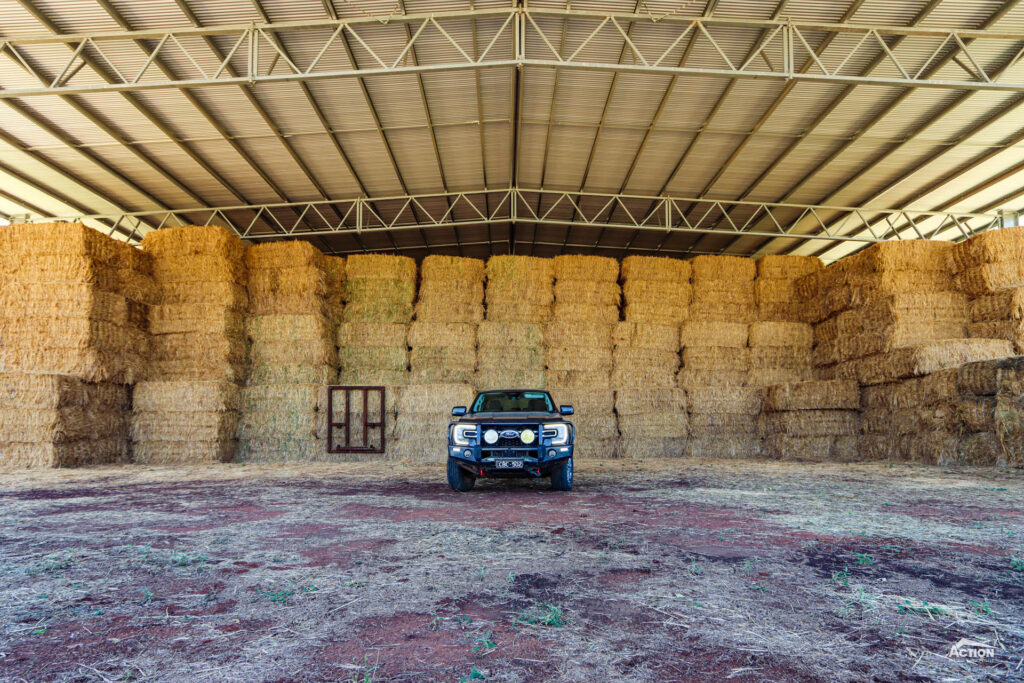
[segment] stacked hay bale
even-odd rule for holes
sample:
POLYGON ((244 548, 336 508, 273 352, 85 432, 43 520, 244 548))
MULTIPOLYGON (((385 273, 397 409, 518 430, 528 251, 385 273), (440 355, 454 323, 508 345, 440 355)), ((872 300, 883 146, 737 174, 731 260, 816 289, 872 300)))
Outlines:
POLYGON ((956 407, 963 433, 957 448, 958 461, 964 464, 1018 466, 1024 465, 1024 356, 965 364, 957 370, 957 389, 959 394, 956 407))
POLYGON ((419 300, 416 306, 416 320, 412 325, 409 333, 411 377, 411 384, 456 383, 473 384, 477 362, 477 327, 483 316, 484 262, 476 259, 431 255, 422 261, 419 300))
POLYGON ((175 464, 229 461, 235 456, 240 384, 244 376, 245 349, 244 316, 247 300, 243 242, 227 230, 216 226, 184 226, 153 231, 143 238, 143 250, 152 257, 156 292, 149 314, 149 331, 153 340, 153 353, 146 380, 135 385, 131 429, 133 461, 144 464, 175 464))
POLYGON ((684 456, 688 431, 686 396, 683 390, 669 386, 660 388, 615 389, 615 404, 619 433, 616 451, 618 457, 634 458, 655 457, 679 457, 684 456))
POLYGON ((695 457, 754 457, 761 452, 757 416, 761 409, 762 391, 758 386, 748 386, 750 371, 749 327, 757 315, 754 293, 755 262, 751 259, 728 256, 702 256, 691 260, 693 297, 688 319, 681 327, 682 366, 677 378, 678 384, 687 393, 689 430, 688 453, 695 457))
POLYGON ((469 406, 475 396, 474 388, 468 384, 427 384, 403 387, 398 390, 397 405, 397 421, 394 440, 387 449, 388 457, 394 459, 444 462, 447 458, 447 425, 451 420, 451 409, 456 406, 469 406))
POLYGON ((766 255, 757 260, 757 274, 754 286, 758 320, 763 321, 798 322, 806 322, 807 314, 797 295, 796 282, 804 277, 824 269, 824 263, 816 257, 792 255, 766 255))
POLYGON ((963 294, 954 290, 949 274, 952 244, 919 240, 880 243, 842 260, 822 271, 806 276, 796 286, 815 325, 814 363, 821 378, 857 379, 857 370, 866 362, 885 362, 886 355, 897 349, 927 342, 964 338, 967 334, 967 300, 963 294))
POLYGON ((901 348, 883 356, 866 359, 858 368, 857 379, 862 384, 862 434, 859 445, 861 457, 868 460, 896 459, 930 463, 947 463, 956 461, 962 430, 955 401, 957 394, 956 378, 957 367, 970 362, 1005 358, 1013 353, 1011 342, 1005 340, 965 339, 941 341, 901 348))
POLYGON ((554 301, 553 281, 554 277, 552 260, 534 257, 510 255, 497 255, 488 259, 486 266, 486 319, 493 322, 541 324, 547 323, 551 317, 551 308, 554 301))
POLYGON ((250 372, 242 395, 242 410, 238 429, 240 459, 250 462, 326 460, 327 414, 327 386, 337 378, 337 353, 330 313, 328 275, 323 255, 305 240, 256 244, 247 251, 249 314, 246 320, 246 333, 249 343, 250 372))
POLYGON ((1014 343, 1018 353, 1024 353, 1024 228, 1008 228, 982 233, 956 245, 953 249, 952 259, 957 286, 970 297, 970 319, 969 332, 972 337, 1006 339, 1014 343))
POLYGON ((128 386, 142 371, 148 346, 145 324, 145 302, 152 293, 149 258, 137 250, 78 223, 8 225, 0 233, 0 339, 3 343, 0 412, 0 464, 23 467, 62 467, 127 461, 129 455, 127 436, 128 386))
POLYGON ((478 373, 476 380, 479 389, 525 388, 542 388, 546 386, 543 324, 549 320, 554 299, 552 260, 524 256, 500 255, 491 257, 486 263, 486 321, 481 324, 478 331, 478 373))
POLYGON ((808 381, 814 378, 812 363, 813 327, 807 323, 795 322, 766 321, 752 323, 749 329, 749 362, 748 385, 765 386, 783 383, 808 381))
POLYGON ((611 380, 613 361, 613 334, 619 315, 619 263, 611 258, 577 255, 563 255, 553 258, 555 302, 551 321, 545 329, 545 360, 547 371, 547 387, 558 403, 573 405, 576 411, 572 420, 576 429, 575 453, 580 457, 612 457, 618 437, 611 380))
POLYGON ((690 262, 665 257, 630 256, 621 261, 622 291, 625 302, 624 316, 625 322, 670 325, 677 329, 687 317, 692 297, 692 289, 690 284, 691 270, 690 262))
POLYGON ((813 381, 778 384, 767 389, 762 419, 765 436, 765 456, 782 460, 850 462, 858 458, 858 438, 860 430, 860 390, 856 381, 833 380, 829 381, 813 381))
POLYGON ((397 417, 397 396, 400 388, 409 383, 409 358, 408 339, 415 295, 416 263, 408 257, 376 254, 361 254, 348 257, 345 276, 345 307, 343 320, 338 329, 339 365, 339 384, 351 386, 383 386, 385 390, 384 422, 386 443, 389 451, 393 448, 397 417))

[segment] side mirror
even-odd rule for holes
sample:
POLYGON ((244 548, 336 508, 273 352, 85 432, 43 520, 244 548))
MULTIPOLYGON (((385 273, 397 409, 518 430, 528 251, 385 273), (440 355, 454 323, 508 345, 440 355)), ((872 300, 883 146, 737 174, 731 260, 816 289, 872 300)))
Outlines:
POLYGON ((569 416, 574 414, 574 410, 573 406, 569 405, 561 405, 559 409, 560 414, 564 416, 569 416))
POLYGON ((467 412, 467 408, 464 406, 457 406, 452 409, 452 416, 457 417, 464 416, 467 412))

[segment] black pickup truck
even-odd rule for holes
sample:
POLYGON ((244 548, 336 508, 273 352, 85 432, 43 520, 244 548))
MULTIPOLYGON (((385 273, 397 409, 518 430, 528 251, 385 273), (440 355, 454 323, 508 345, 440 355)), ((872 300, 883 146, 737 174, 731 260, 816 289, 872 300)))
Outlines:
POLYGON ((537 390, 503 390, 479 392, 470 407, 458 406, 452 409, 453 420, 448 427, 447 479, 453 490, 464 492, 472 489, 478 477, 550 477, 552 489, 562 491, 571 491, 573 480, 573 449, 575 433, 573 424, 564 418, 573 414, 572 406, 563 405, 556 409, 549 392, 537 390))

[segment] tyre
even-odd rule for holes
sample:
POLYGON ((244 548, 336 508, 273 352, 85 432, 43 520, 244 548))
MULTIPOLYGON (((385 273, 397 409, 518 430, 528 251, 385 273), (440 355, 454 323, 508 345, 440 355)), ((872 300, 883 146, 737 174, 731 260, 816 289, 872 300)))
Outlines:
POLYGON ((573 458, 570 457, 555 469, 551 472, 551 489, 558 491, 571 491, 573 484, 573 458))
POLYGON ((462 492, 468 492, 474 487, 475 481, 475 477, 459 466, 458 462, 453 459, 449 458, 447 464, 447 477, 450 488, 455 491, 462 492))

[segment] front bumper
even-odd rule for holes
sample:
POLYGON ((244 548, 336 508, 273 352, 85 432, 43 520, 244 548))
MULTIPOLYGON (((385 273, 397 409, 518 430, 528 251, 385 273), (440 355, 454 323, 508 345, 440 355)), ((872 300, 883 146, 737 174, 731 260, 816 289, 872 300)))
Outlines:
POLYGON ((505 449, 483 448, 479 445, 467 446, 455 446, 448 444, 448 457, 458 462, 459 466, 478 477, 545 477, 573 454, 573 445, 558 446, 542 445, 530 448, 517 448, 505 449), (507 468, 499 466, 499 461, 522 460, 522 468, 507 468))

